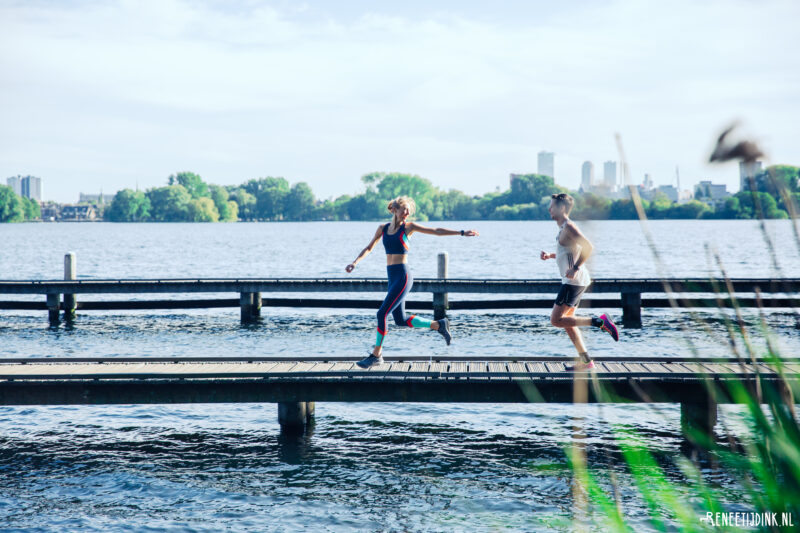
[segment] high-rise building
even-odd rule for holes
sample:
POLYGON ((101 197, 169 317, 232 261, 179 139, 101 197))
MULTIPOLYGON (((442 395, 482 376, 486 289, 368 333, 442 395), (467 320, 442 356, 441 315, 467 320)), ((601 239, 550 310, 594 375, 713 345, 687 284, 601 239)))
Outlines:
POLYGON ((20 176, 11 177, 7 178, 7 185, 13 190, 16 195, 20 196, 22 195, 21 188, 21 180, 20 176))
POLYGON ((79 203, 88 203, 101 205, 102 204, 108 204, 112 203, 115 197, 115 194, 110 194, 112 195, 104 194, 102 191, 98 194, 93 194, 79 193, 79 203))
POLYGON ((542 151, 538 153, 538 174, 548 176, 554 179, 554 153, 552 152, 542 151))
POLYGON ((21 192, 23 196, 36 201, 41 202, 41 178, 30 176, 26 176, 21 179, 21 192))
POLYGON ((589 161, 585 161, 582 166, 582 170, 581 187, 584 191, 589 191, 593 185, 594 179, 594 172, 593 163, 589 161))
POLYGON ((700 181, 695 190, 695 197, 705 199, 717 201, 723 200, 731 195, 728 192, 725 184, 713 184, 709 179, 704 181, 700 181))
POLYGON ((673 185, 662 185, 657 188, 658 192, 664 193, 671 202, 676 203, 679 201, 679 195, 680 197, 679 191, 677 187, 673 185))
POLYGON ((755 178, 762 170, 762 161, 753 161, 751 162, 740 162, 740 191, 749 191, 751 188, 751 178, 755 178))
POLYGON ((654 188, 654 184, 650 174, 646 173, 644 175, 643 186, 644 190, 650 190, 654 188))
POLYGON ((604 164, 604 174, 603 183, 612 190, 614 190, 616 186, 617 182, 617 163, 614 161, 605 161, 604 164))

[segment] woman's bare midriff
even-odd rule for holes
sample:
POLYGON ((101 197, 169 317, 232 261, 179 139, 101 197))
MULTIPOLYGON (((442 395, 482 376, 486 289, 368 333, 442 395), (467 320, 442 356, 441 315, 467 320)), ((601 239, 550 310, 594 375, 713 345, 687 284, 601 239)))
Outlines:
POLYGON ((387 260, 387 266, 407 263, 407 254, 386 254, 387 260))

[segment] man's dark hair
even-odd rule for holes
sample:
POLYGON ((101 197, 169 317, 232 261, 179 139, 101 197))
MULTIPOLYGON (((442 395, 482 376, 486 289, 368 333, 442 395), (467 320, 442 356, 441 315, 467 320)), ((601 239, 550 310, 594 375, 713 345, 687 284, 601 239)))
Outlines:
POLYGON ((564 193, 560 193, 558 194, 552 194, 551 198, 555 201, 556 205, 562 205, 565 207, 565 211, 568 216, 574 204, 574 198, 568 194, 564 193))

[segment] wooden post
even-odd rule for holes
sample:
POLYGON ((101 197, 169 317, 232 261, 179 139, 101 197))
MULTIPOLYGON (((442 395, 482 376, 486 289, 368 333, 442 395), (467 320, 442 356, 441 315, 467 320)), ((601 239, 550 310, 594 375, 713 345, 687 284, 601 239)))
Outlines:
POLYGON ((51 326, 57 326, 60 322, 60 316, 59 312, 60 310, 59 299, 60 295, 56 293, 49 293, 46 295, 46 299, 48 311, 49 322, 51 326))
POLYGON ((254 292, 253 295, 253 304, 252 313, 254 318, 261 316, 262 301, 262 297, 260 292, 254 292))
POLYGON ((714 398, 712 398, 706 393, 699 393, 697 402, 681 402, 681 428, 685 436, 691 440, 691 432, 700 432, 709 438, 713 438, 713 429, 717 421, 717 404, 714 398))
POLYGON ((642 328, 641 311, 641 293, 627 292, 622 292, 621 296, 623 311, 623 324, 625 327, 638 328, 642 328))
POLYGON ((240 295, 240 315, 242 323, 247 323, 253 321, 253 293, 249 292, 241 292, 240 295))
MULTIPOLYGON (((448 307, 448 293, 433 293, 433 300, 434 320, 440 320, 446 316, 446 310, 448 307)), ((438 258, 437 279, 448 279, 448 252, 442 252, 438 254, 438 258)))
MULTIPOLYGON (((282 431, 293 433, 300 433, 304 432, 307 421, 310 417, 308 413, 306 402, 282 402, 278 404, 278 420, 282 431)), ((313 415, 313 407, 312 409, 312 417, 313 415)))
MULTIPOLYGON (((76 298, 74 294, 65 294, 63 296, 63 300, 64 320, 69 322, 74 320, 76 316, 76 298)), ((64 280, 76 280, 76 254, 73 252, 68 252, 64 258, 64 280)))

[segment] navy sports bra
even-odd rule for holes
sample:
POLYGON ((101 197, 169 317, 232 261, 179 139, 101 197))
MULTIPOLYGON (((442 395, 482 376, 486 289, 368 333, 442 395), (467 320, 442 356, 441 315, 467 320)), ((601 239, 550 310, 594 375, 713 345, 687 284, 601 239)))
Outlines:
POLYGON ((382 241, 387 254, 408 254, 408 238, 405 231, 405 223, 402 224, 395 233, 389 235, 388 230, 390 223, 387 223, 383 228, 382 241))

